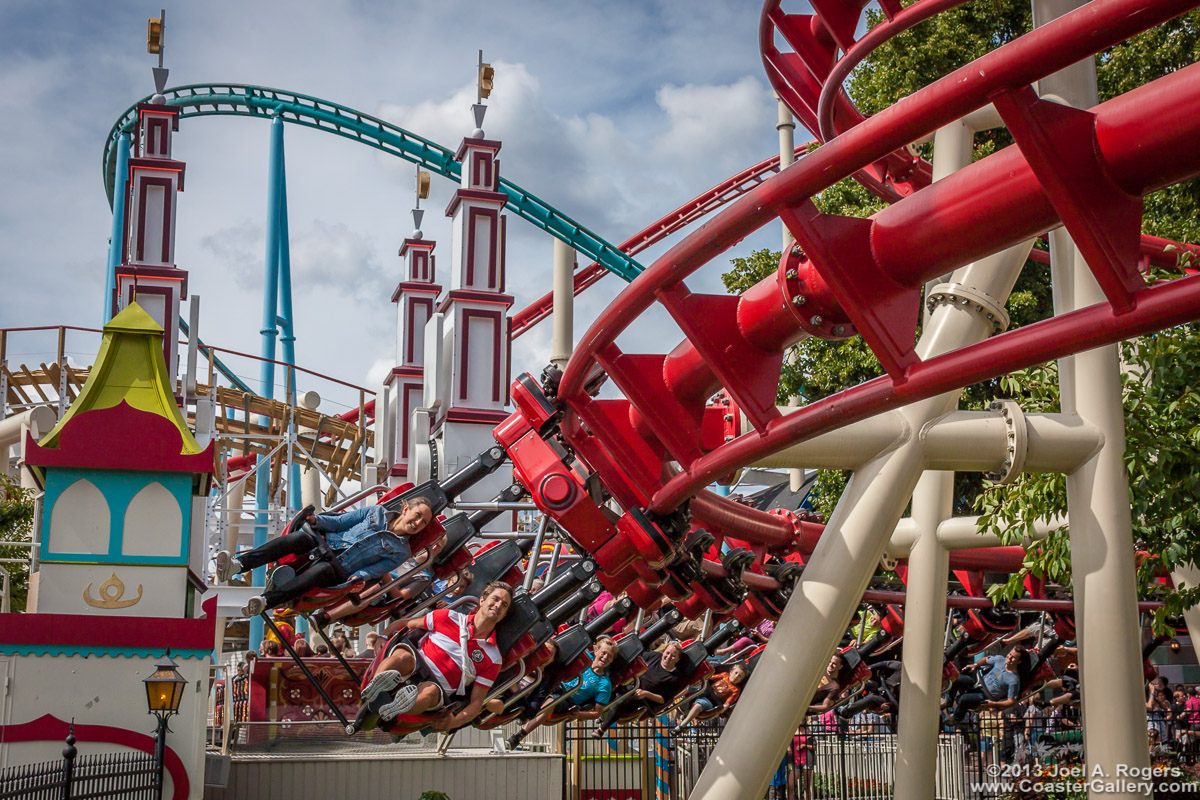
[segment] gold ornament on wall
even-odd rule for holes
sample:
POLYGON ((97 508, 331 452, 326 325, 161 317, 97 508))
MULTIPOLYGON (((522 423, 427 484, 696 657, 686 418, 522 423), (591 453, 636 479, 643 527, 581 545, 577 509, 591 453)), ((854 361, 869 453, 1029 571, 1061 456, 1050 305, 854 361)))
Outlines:
POLYGON ((127 600, 122 599, 125 593, 125 584, 113 573, 110 578, 105 581, 98 587, 99 599, 93 598, 91 594, 92 583, 88 584, 83 593, 83 599, 88 605, 99 608, 112 609, 126 608, 134 605, 141 600, 143 592, 143 586, 138 584, 136 597, 127 600))

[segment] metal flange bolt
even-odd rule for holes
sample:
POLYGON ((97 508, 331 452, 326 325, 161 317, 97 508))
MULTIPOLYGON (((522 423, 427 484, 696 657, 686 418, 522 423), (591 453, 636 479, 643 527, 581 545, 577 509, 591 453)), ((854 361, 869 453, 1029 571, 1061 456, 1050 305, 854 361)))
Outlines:
POLYGON ((984 319, 990 325, 992 335, 1006 330, 1010 322, 1009 316, 1001 303, 986 293, 963 284, 953 284, 947 283, 937 285, 930 289, 925 301, 926 311, 931 314, 938 306, 945 305, 953 306, 971 312, 984 319))
POLYGON ((1000 471, 985 473, 985 477, 997 483, 1006 484, 1013 482, 1023 470, 1026 459, 1028 444, 1028 429, 1024 414, 1017 402, 1010 399, 992 401, 988 410, 998 412, 1004 421, 1006 429, 1006 446, 1004 462, 1000 471))

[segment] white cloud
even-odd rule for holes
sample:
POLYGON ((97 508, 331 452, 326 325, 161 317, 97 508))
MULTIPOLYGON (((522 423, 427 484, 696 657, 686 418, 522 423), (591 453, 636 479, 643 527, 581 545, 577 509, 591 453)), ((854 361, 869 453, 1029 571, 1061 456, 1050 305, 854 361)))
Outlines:
POLYGON ((694 163, 704 159, 717 158, 725 168, 722 174, 730 174, 740 167, 746 166, 741 157, 744 150, 740 143, 753 141, 776 113, 774 97, 762 81, 754 77, 746 76, 730 85, 665 85, 656 92, 656 102, 666 114, 670 129, 654 144, 661 163, 694 163))
POLYGON ((293 290, 297 292, 337 293, 354 298, 379 298, 385 291, 390 297, 391 289, 377 257, 375 241, 365 233, 351 230, 345 223, 329 223, 315 220, 292 241, 290 247, 293 290))
MULTIPOLYGON (((496 7, 419 0, 399 6, 298 0, 284 17, 268 6, 217 1, 172 11, 167 60, 173 85, 220 79, 297 90, 378 114, 452 149, 471 128, 475 49, 481 46, 498 71, 484 130, 503 141, 502 174, 616 244, 689 198, 775 150, 774 112, 754 45, 758 11, 730 1, 712 0, 703 14, 676 0, 573 7, 534 0, 496 7)), ((64 7, 16 0, 0 10, 0 172, 7 180, 0 204, 1 325, 98 324, 109 217, 98 164, 102 144, 116 115, 149 90, 151 58, 141 48, 146 9, 130 2, 64 7)), ((339 138, 289 125, 285 133, 298 360, 306 367, 350 381, 378 380, 379 366, 393 361, 395 309, 389 298, 401 271, 396 251, 410 229, 413 166, 339 138)), ((191 290, 202 296, 202 329, 207 342, 233 349, 258 353, 262 306, 268 127, 263 120, 212 117, 182 119, 175 154, 188 164, 186 191, 179 197, 177 259, 190 273, 191 290)), ((515 312, 550 288, 551 241, 544 233, 510 215, 508 265, 515 312)), ((439 278, 449 284, 449 222, 442 212, 455 187, 436 179, 423 228, 438 244, 439 278)), ((514 369, 539 369, 549 355, 548 323, 514 343, 514 369)), ((625 284, 611 276, 578 300, 577 337, 625 284)), ((723 266, 716 263, 695 285, 712 285, 723 266)), ((638 258, 648 264, 666 248, 660 245, 638 258)), ((643 350, 661 349, 651 330, 643 350)), ((256 375, 258 369, 246 361, 238 371, 256 375)))
POLYGON ((387 378, 394 366, 394 359, 386 358, 375 360, 367 371, 366 376, 367 385, 374 387, 382 385, 383 381, 387 378))
POLYGON ((224 227, 200 238, 199 245, 228 270, 241 290, 261 291, 263 286, 263 265, 265 258, 265 231, 263 225, 247 219, 233 225, 224 227))

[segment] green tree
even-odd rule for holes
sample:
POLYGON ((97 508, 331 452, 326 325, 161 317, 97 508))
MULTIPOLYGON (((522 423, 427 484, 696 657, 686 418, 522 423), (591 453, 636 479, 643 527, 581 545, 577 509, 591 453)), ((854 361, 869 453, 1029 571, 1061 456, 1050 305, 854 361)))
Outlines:
MULTIPOLYGON (((0 541, 31 541, 34 513, 34 504, 31 492, 14 483, 4 474, 0 472, 0 541)), ((0 559, 24 559, 25 563, 12 563, 0 564, 10 575, 10 599, 12 611, 25 611, 29 576, 28 561, 31 548, 19 546, 0 546, 0 559)))
MULTIPOLYGON (((1129 368, 1124 380, 1129 475, 1138 547, 1159 556, 1142 562, 1143 589, 1167 595, 1169 612, 1200 599, 1200 589, 1170 593, 1150 583, 1153 572, 1171 564, 1200 561, 1200 487, 1193 476, 1200 433, 1200 400, 1193 387, 1200 385, 1200 338, 1191 324, 1123 344, 1123 356, 1129 368)), ((966 4, 936 16, 878 47, 849 77, 847 91, 863 113, 873 114, 970 61, 1031 30, 1029 3, 1019 0, 966 4)), ((1101 101, 1200 60, 1200 12, 1194 11, 1100 54, 1096 62, 1101 101)), ((1062 475, 1024 475, 1010 485, 992 485, 977 474, 960 474, 956 479, 957 513, 979 510, 985 530, 1008 529, 1014 541, 1037 520, 1065 512, 1065 482, 1062 475)), ((858 337, 839 343, 808 339, 797 345, 784 370, 779 389, 780 402, 795 394, 810 402, 883 374, 878 361, 858 337)), ((1044 364, 964 389, 962 407, 979 409, 996 397, 1016 398, 1027 411, 1059 411, 1056 364, 1044 364)), ((1193 179, 1146 197, 1144 228, 1146 232, 1183 242, 1200 240, 1200 180, 1193 179)), ((1048 268, 1029 260, 1007 304, 1014 328, 1048 317, 1052 307, 1048 268)), ((856 183, 848 179, 821 192, 814 200, 822 212, 862 217, 875 213, 882 204, 856 183)), ((1030 551, 1025 567, 1059 584, 1070 581, 1069 543, 1064 529, 1030 551)), ((742 292, 777 268, 780 254, 762 250, 734 260, 724 279, 729 291, 742 292)), ((824 470, 817 481, 818 509, 828 515, 839 498, 846 474, 824 470)), ((1013 142, 1005 129, 977 134, 973 157, 982 158, 1013 142)), ((994 593, 1008 598, 1022 591, 1019 574, 994 593)), ((883 18, 879 11, 868 11, 868 24, 873 27, 883 18)))

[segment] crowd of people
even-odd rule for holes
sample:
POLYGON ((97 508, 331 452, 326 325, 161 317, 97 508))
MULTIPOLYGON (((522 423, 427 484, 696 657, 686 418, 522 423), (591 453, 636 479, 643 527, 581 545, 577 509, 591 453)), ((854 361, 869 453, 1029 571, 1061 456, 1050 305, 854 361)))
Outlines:
MULTIPOLYGON (((299 657, 341 656, 374 659, 354 730, 388 724, 404 715, 427 714, 436 728, 453 728, 476 720, 504 662, 493 633, 514 601, 514 589, 495 581, 482 591, 474 614, 444 608, 453 596, 432 595, 428 613, 394 622, 382 635, 370 633, 357 653, 343 629, 329 639, 334 652, 323 642, 314 646, 282 625, 282 632, 299 657)), ((1046 614, 1024 628, 1013 623, 1006 633, 986 636, 946 657, 953 677, 945 687, 942 705, 942 732, 962 734, 973 746, 979 769, 1018 759, 1036 759, 1053 746, 1080 743, 1078 676, 1071 642, 1057 642, 1054 619, 1046 614), (1047 654, 1040 646, 1048 639, 1053 645, 1047 654)), ((775 624, 767 620, 707 653, 713 673, 698 684, 680 670, 682 643, 701 638, 700 621, 684 621, 648 655, 646 673, 631 687, 615 687, 608 671, 618 652, 614 640, 632 621, 623 617, 592 643, 589 666, 579 675, 520 692, 522 728, 508 740, 514 748, 537 726, 566 719, 595 721, 594 734, 599 737, 628 714, 670 712, 670 731, 677 736, 699 723, 729 714, 753 666, 749 656, 769 639, 775 624)), ((413 496, 394 512, 377 507, 336 515, 309 515, 308 524, 259 548, 236 555, 222 551, 215 560, 219 580, 292 555, 313 561, 297 574, 288 574, 246 607, 247 616, 294 600, 312 589, 378 579, 409 569, 428 579, 406 588, 414 597, 443 589, 433 585, 433 573, 418 570, 409 542, 434 520, 430 501, 413 496)), ((894 731, 900 662, 867 657, 876 641, 888 638, 881 610, 867 607, 854 621, 828 665, 810 706, 808 723, 795 734, 793 761, 811 763, 805 742, 813 735, 870 736, 894 731)), ((1170 687, 1160 677, 1148 684, 1146 704, 1150 745, 1155 754, 1192 757, 1200 723, 1200 687, 1170 687)), ((596 619, 621 599, 603 591, 585 611, 585 619, 596 619)), ((280 642, 267 638, 259 651, 262 656, 283 656, 280 642)), ((445 533, 425 550, 430 559, 444 545, 445 533)), ((979 636, 956 627, 959 637, 979 636)), ((456 581, 465 590, 470 573, 456 581)), ((493 712, 508 709, 498 698, 493 712)))

